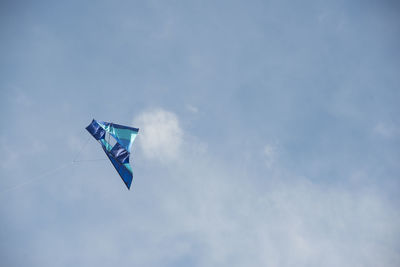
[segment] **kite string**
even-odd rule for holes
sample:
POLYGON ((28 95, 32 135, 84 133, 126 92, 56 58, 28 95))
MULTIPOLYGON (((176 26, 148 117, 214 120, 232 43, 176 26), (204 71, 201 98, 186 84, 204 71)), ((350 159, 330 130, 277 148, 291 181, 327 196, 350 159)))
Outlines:
POLYGON ((81 162, 85 162, 105 160, 107 159, 103 159, 83 160, 77 161, 77 159, 80 155, 86 146, 89 140, 90 140, 90 135, 87 140, 86 140, 84 144, 75 156, 73 160, 70 162, 59 166, 50 170, 48 170, 22 183, 9 188, 2 191, 0 191, 0 196, 1 196, 5 193, 18 189, 22 187, 41 180, 54 173, 76 163, 81 162))
POLYGON ((108 160, 105 158, 101 158, 103 159, 88 159, 80 160, 76 160, 72 163, 88 162, 104 161, 108 160))
POLYGON ((19 188, 27 185, 41 180, 45 178, 49 175, 52 174, 73 164, 73 162, 69 162, 71 163, 64 164, 53 169, 46 171, 41 174, 22 183, 9 188, 2 191, 0 191, 0 196, 7 192, 12 191, 19 188))
POLYGON ((80 155, 83 151, 87 144, 90 139, 90 135, 85 142, 83 146, 81 146, 81 148, 74 158, 72 162, 73 163, 78 162, 80 162, 76 160, 80 155))
MULTIPOLYGON (((88 138, 77 154, 72 162, 73 163, 88 162, 103 161, 108 159, 103 158, 101 159, 89 159, 77 160, 78 156, 80 156, 80 155, 83 151, 87 144, 90 138, 90 135, 88 138)), ((100 141, 96 140, 100 143, 101 145, 100 141)))

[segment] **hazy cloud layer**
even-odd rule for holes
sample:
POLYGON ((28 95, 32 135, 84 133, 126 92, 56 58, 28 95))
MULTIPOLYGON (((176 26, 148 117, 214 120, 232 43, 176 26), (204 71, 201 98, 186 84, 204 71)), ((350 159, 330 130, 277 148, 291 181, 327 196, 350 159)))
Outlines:
POLYGON ((352 266, 400 266, 400 243, 400 179, 399 105, 400 101, 399 6, 395 1, 206 1, 99 1, 95 4, 72 0, 65 2, 39 1, 23 4, 17 1, 3 1, 0 5, 0 30, 2 34, 0 74, 0 108, 2 116, 0 174, 0 266, 8 266, 352 266), (140 128, 130 160, 135 175, 131 190, 127 190, 99 145, 85 130, 92 118, 140 128))
MULTIPOLYGON (((396 251, 391 249, 397 245, 400 233, 397 226, 400 218, 396 208, 371 188, 357 188, 347 189, 316 184, 303 177, 298 177, 288 173, 284 168, 277 170, 274 176, 251 177, 240 175, 244 171, 239 168, 229 165, 229 161, 216 158, 206 153, 199 155, 185 153, 178 164, 170 166, 167 176, 160 178, 169 180, 162 183, 171 183, 167 190, 158 193, 159 203, 155 204, 165 215, 162 226, 155 223, 145 227, 149 231, 159 228, 168 229, 164 237, 157 241, 168 246, 174 252, 169 255, 151 255, 161 258, 153 264, 163 264, 166 258, 172 262, 184 258, 203 266, 217 265, 222 266, 294 266, 373 266, 378 265, 391 266, 396 264, 400 259, 396 251), (265 180, 262 188, 252 183, 256 180, 265 180)), ((267 156, 271 157, 270 149, 267 156)))
POLYGON ((141 113, 134 121, 140 126, 140 136, 139 138, 144 155, 148 158, 153 159, 157 159, 161 161, 168 161, 173 160, 180 156, 180 150, 183 139, 183 133, 180 127, 178 119, 174 113, 161 109, 157 109, 141 113))

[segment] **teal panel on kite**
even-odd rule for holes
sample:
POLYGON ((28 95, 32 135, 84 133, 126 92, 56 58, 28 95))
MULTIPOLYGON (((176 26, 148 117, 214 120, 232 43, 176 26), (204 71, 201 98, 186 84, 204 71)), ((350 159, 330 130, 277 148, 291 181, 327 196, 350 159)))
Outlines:
POLYGON ((129 190, 131 185, 133 176, 132 173, 132 169, 129 163, 130 150, 138 132, 140 129, 107 122, 93 120, 90 125, 86 127, 87 131, 100 143, 104 151, 117 171, 129 190), (113 138, 115 139, 115 145, 109 140, 113 138))

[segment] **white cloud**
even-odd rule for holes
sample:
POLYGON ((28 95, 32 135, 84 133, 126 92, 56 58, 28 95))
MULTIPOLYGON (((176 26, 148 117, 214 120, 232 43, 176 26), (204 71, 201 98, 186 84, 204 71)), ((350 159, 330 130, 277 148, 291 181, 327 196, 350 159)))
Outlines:
POLYGON ((29 107, 33 105, 33 103, 32 99, 27 96, 27 94, 20 90, 16 90, 15 100, 14 98, 15 104, 17 104, 19 106, 29 107))
POLYGON ((15 168, 16 165, 17 167, 19 156, 20 158, 20 153, 15 150, 16 149, 11 149, 9 145, 9 141, 3 136, 0 136, 0 149, 4 152, 2 153, 1 154, 0 163, 2 168, 15 168))
MULTIPOLYGON (((170 171, 168 178, 164 176, 151 182, 159 184, 156 191, 150 194, 158 197, 151 201, 154 214, 161 215, 161 221, 132 224, 130 229, 140 228, 140 232, 153 232, 146 246, 133 247, 134 253, 131 260, 140 259, 142 265, 157 266, 166 261, 173 262, 188 257, 201 266, 394 266, 400 261, 399 257, 394 251, 399 234, 397 225, 400 219, 393 206, 378 194, 364 189, 358 190, 313 184, 310 180, 285 173, 284 167, 278 172, 280 177, 245 177, 241 177, 240 166, 231 166, 229 160, 219 159, 205 151, 199 155, 183 146, 197 146, 182 141, 183 131, 180 127, 178 117, 170 112, 158 109, 141 114, 137 121, 143 130, 141 143, 145 155, 150 158, 163 159, 174 159, 179 155, 181 160, 170 171), (172 142, 161 136, 162 132, 172 136, 172 142), (267 182, 259 184, 263 179, 267 182)), ((274 166, 278 151, 277 145, 267 144, 262 151, 267 167, 274 166)))
POLYGON ((263 153, 264 158, 266 166, 269 168, 271 168, 274 164, 276 160, 277 154, 277 147, 273 145, 269 144, 268 144, 264 146, 263 153))
POLYGON ((42 153, 48 149, 47 145, 43 142, 39 140, 34 139, 31 137, 27 138, 26 142, 22 142, 17 145, 10 146, 9 140, 4 136, 0 136, 0 147, 1 151, 3 151, 2 155, 0 159, 0 167, 5 168, 12 169, 21 164, 19 163, 28 157, 42 153))
POLYGON ((380 122, 374 127, 373 131, 374 133, 384 137, 386 138, 390 138, 395 136, 399 134, 400 130, 399 129, 395 124, 391 123, 386 123, 380 122))
POLYGON ((176 160, 180 154, 181 147, 183 140, 183 132, 180 127, 178 118, 174 113, 161 109, 156 109, 141 113, 135 120, 135 124, 140 128, 140 134, 138 137, 138 141, 140 144, 145 156, 150 159, 156 159, 162 161, 176 160))
MULTIPOLYGON (((66 202, 90 203, 86 206, 75 208, 80 220, 72 219, 67 223, 78 223, 71 228, 76 234, 71 236, 71 230, 59 232, 59 226, 52 228, 53 223, 37 234, 28 245, 22 247, 28 251, 34 251, 38 264, 58 260, 60 266, 68 266, 71 260, 58 252, 67 250, 70 255, 77 255, 85 265, 105 266, 115 262, 120 266, 177 266, 336 266, 398 266, 399 214, 395 205, 376 192, 351 188, 346 189, 322 184, 316 184, 304 178, 287 173, 283 166, 276 177, 259 174, 244 176, 243 166, 234 166, 228 158, 217 158, 210 151, 191 149, 198 146, 198 141, 187 138, 183 141, 184 134, 174 113, 159 108, 139 114, 134 124, 140 128, 139 142, 144 155, 150 159, 163 160, 178 159, 168 171, 157 176, 157 163, 136 173, 133 192, 122 192, 119 180, 117 193, 105 199, 98 192, 100 187, 80 195, 81 199, 68 198, 66 202), (47 253, 41 253, 45 247, 47 253)), ((47 215, 52 208, 57 215, 58 206, 42 200, 37 193, 37 198, 29 201, 35 211, 47 215)), ((276 158, 277 145, 265 145, 263 152, 266 158, 272 161, 276 158)), ((10 209, 30 218, 38 217, 25 213, 26 207, 18 206, 10 209)), ((53 191, 67 197, 71 189, 66 185, 63 190, 53 191)), ((21 227, 27 220, 19 218, 15 223, 21 227)), ((109 191, 109 181, 104 186, 104 192, 109 191)), ((112 168, 104 168, 108 172, 114 174, 112 168)), ((58 224, 63 225, 65 219, 61 218, 58 224)))
POLYGON ((399 216, 394 206, 375 193, 317 185, 306 179, 293 176, 285 180, 280 177, 268 177, 268 181, 263 184, 254 184, 254 179, 259 180, 263 177, 242 178, 230 163, 210 156, 198 158, 186 153, 184 159, 165 177, 151 181, 158 184, 161 189, 148 194, 158 197, 151 201, 154 215, 162 217, 157 221, 146 220, 131 224, 130 230, 141 229, 133 234, 152 232, 146 245, 132 248, 133 253, 141 257, 142 265, 160 266, 167 260, 172 261, 190 257, 199 266, 366 266, 396 266, 400 259, 394 250, 399 236, 398 228, 399 216))
POLYGON ((186 109, 190 111, 192 113, 198 113, 198 108, 192 105, 188 104, 186 105, 186 109))

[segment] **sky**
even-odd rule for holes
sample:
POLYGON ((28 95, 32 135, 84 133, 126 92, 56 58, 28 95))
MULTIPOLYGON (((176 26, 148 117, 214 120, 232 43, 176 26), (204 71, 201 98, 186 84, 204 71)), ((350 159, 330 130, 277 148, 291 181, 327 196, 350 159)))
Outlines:
POLYGON ((179 266, 400 266, 400 82, 400 4, 395 1, 257 1, 155 1, 5 1, 0 2, 0 109, 3 123, 0 132, 0 266, 179 266), (98 144, 84 129, 93 118, 139 128, 130 159, 134 175, 131 190, 127 190, 98 144))

